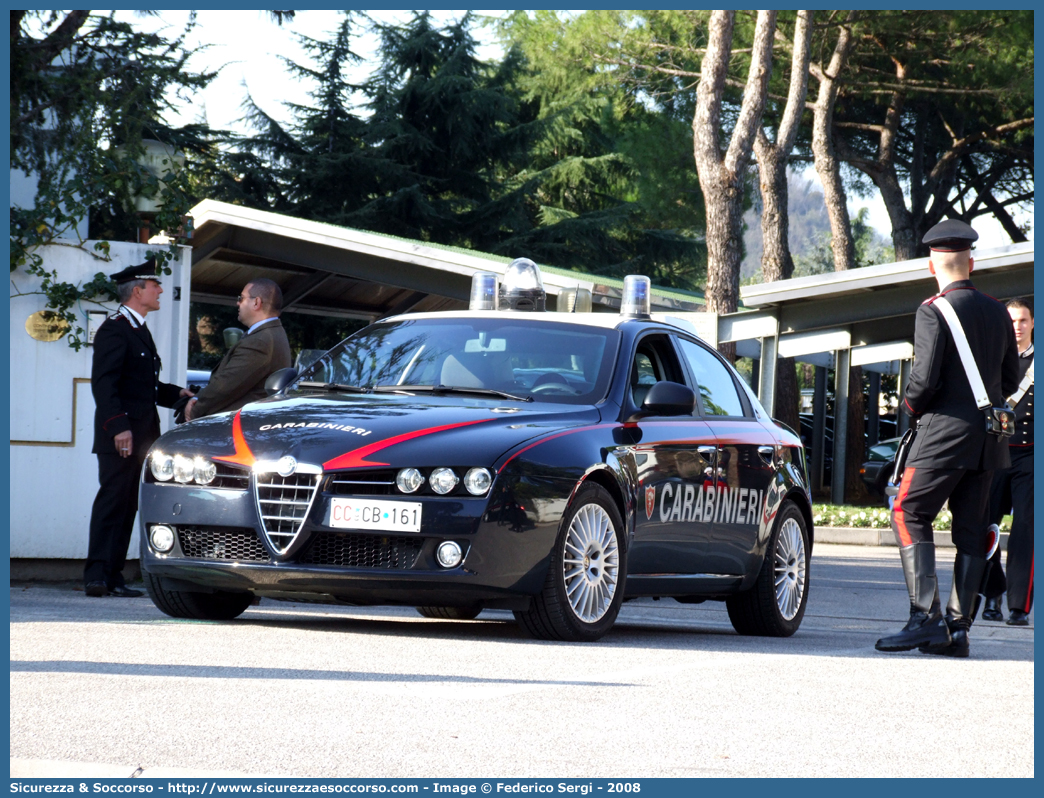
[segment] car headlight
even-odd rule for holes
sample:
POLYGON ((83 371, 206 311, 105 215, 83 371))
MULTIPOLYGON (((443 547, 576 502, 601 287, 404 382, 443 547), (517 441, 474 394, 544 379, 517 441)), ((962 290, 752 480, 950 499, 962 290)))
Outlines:
POLYGON ((173 468, 174 478, 176 482, 184 484, 191 482, 194 476, 195 468, 195 464, 193 458, 178 454, 173 457, 173 468))
POLYGON ((451 468, 437 468, 431 474, 429 478, 429 483, 433 491, 438 494, 443 495, 447 494, 455 488, 460 480, 451 468))
POLYGON ((465 487, 471 495, 479 496, 485 494, 490 488, 492 481, 492 477, 489 471, 485 468, 472 468, 466 474, 464 480, 465 487))
POLYGON ((193 462, 193 478, 198 484, 205 485, 210 484, 216 477, 216 464, 208 459, 196 456, 193 462))
POLYGON ((173 458, 169 455, 157 451, 152 454, 150 460, 150 470, 156 480, 163 482, 170 481, 174 475, 174 465, 173 458))
POLYGON ((423 475, 415 468, 407 468, 399 471, 396 477, 396 484, 399 490, 405 493, 413 493, 420 488, 424 481, 423 475))

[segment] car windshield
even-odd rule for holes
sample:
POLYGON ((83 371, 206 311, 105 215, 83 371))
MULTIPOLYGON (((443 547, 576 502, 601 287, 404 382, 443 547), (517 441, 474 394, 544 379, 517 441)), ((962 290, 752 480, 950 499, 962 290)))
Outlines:
POLYGON ((314 389, 319 382, 334 389, 354 387, 384 392, 397 390, 442 391, 506 397, 511 396, 558 403, 593 404, 605 397, 619 341, 619 333, 614 330, 512 317, 500 318, 470 318, 402 320, 371 325, 327 352, 301 374, 296 386, 299 390, 314 389))

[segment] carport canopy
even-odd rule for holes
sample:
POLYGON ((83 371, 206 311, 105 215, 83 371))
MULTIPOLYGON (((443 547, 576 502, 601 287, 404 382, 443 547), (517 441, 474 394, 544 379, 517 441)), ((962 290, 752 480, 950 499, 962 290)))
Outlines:
MULTIPOLYGON (((191 301, 233 306, 242 287, 252 279, 266 277, 278 283, 284 295, 284 311, 372 321, 401 313, 467 309, 472 275, 480 270, 503 275, 512 258, 315 222, 206 199, 193 208, 191 301)), ((540 265, 550 311, 555 309, 558 295, 563 289, 580 287, 591 291, 594 311, 618 312, 623 281, 540 265)), ((652 287, 653 311, 674 313, 700 311, 704 305, 702 293, 652 287)))

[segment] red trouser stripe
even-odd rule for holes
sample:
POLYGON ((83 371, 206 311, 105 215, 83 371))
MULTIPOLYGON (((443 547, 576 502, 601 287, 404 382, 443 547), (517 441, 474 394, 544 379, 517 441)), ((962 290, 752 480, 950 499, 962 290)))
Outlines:
POLYGON ((894 505, 894 516, 901 546, 907 546, 912 545, 913 541, 907 529, 902 508, 902 502, 908 492, 912 478, 917 468, 907 467, 904 471, 903 475, 894 505))

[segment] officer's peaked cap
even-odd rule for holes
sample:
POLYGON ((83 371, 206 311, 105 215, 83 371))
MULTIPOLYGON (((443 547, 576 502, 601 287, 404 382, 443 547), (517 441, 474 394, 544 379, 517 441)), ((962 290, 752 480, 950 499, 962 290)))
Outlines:
POLYGON ((926 244, 933 250, 943 252, 959 252, 971 249, 972 245, 979 237, 977 232, 969 225, 961 220, 947 219, 930 228, 922 239, 922 243, 926 244))
POLYGON ((157 263, 155 258, 151 258, 142 264, 127 267, 121 271, 111 275, 111 279, 118 284, 130 281, 145 279, 154 280, 158 282, 160 278, 157 274, 157 263))

